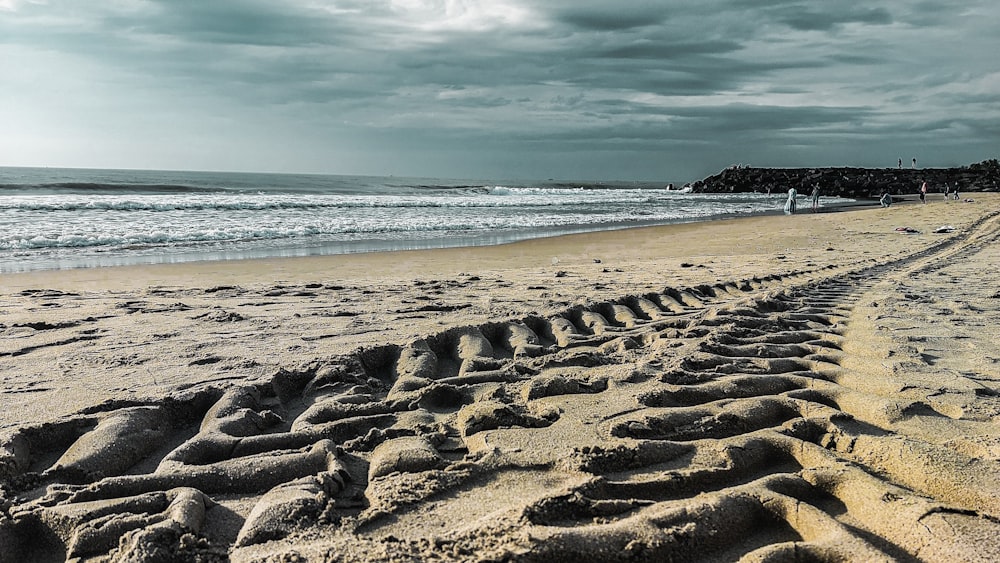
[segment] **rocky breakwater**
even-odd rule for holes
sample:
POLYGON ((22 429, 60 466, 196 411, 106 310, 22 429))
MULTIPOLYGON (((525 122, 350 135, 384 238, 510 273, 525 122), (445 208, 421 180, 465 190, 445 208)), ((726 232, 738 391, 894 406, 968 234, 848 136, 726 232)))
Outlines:
POLYGON ((946 184, 954 189, 956 182, 961 192, 1000 191, 1000 163, 996 158, 967 166, 950 168, 874 168, 837 167, 819 168, 778 168, 732 167, 690 185, 694 192, 712 193, 761 192, 779 193, 795 187, 801 194, 808 194, 814 185, 819 184, 824 195, 854 198, 877 198, 884 190, 894 195, 918 193, 922 182, 927 182, 931 192, 944 192, 946 184))

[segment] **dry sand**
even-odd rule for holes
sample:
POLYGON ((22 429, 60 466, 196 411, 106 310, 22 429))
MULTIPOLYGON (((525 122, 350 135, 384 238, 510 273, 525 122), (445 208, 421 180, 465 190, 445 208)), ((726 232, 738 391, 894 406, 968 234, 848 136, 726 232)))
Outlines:
POLYGON ((0 286, 0 561, 470 561, 997 561, 1000 553, 1000 196, 974 193, 975 203, 937 201, 847 212, 765 217, 554 238, 493 247, 312 258, 182 264, 4 275, 0 286))

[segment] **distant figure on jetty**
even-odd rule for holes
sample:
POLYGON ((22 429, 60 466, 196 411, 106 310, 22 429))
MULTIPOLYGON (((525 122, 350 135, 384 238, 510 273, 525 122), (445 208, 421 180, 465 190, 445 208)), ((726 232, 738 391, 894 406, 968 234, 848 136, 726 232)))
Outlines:
POLYGON ((925 204, 926 202, 927 187, 927 183, 923 182, 920 189, 919 198, 921 202, 925 204))
POLYGON ((891 206, 892 202, 892 197, 887 191, 883 191, 880 198, 880 202, 881 206, 885 208, 891 206))
POLYGON ((785 214, 794 214, 796 210, 797 202, 796 200, 797 196, 797 190, 793 187, 788 190, 788 198, 784 207, 785 214))
POLYGON ((917 165, 917 159, 914 157, 912 160, 912 166, 910 166, 914 169, 916 169, 917 165))
POLYGON ((902 165, 902 160, 900 157, 898 160, 898 168, 901 169, 902 165))
POLYGON ((817 212, 819 207, 820 191, 821 191, 820 184, 816 183, 813 188, 811 192, 812 206, 812 211, 817 212))

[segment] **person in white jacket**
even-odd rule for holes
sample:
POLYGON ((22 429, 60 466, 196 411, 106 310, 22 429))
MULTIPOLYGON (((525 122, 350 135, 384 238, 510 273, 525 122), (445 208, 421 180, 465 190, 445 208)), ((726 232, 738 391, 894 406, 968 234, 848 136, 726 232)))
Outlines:
POLYGON ((793 187, 788 190, 788 198, 785 204, 784 209, 785 214, 794 214, 796 210, 797 202, 796 200, 797 196, 797 190, 793 187))

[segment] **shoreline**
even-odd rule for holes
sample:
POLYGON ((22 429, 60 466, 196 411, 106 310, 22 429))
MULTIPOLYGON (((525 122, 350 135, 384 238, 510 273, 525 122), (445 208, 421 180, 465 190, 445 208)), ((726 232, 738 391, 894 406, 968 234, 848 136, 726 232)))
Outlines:
MULTIPOLYGON (((436 270, 455 275, 468 268, 438 270, 451 264, 470 264, 481 263, 480 268, 492 268, 505 266, 542 267, 553 265, 551 258, 578 262, 602 258, 596 254, 620 254, 641 245, 642 239, 691 233, 695 239, 702 230, 711 231, 710 225, 744 221, 757 222, 786 215, 779 209, 772 212, 743 216, 721 216, 713 219, 536 237, 498 244, 429 248, 302 256, 182 261, 175 263, 140 264, 26 271, 0 274, 1 278, 10 289, 40 287, 62 278, 71 286, 89 283, 111 284, 105 287, 124 288, 138 288, 161 277, 164 281, 189 276, 224 279, 228 275, 248 275, 258 283, 281 280, 280 276, 272 280, 270 276, 279 274, 297 277, 312 275, 319 276, 328 271, 336 272, 346 277, 360 277, 373 268, 383 270, 394 264, 405 264, 414 275, 432 275, 436 270), (582 254, 569 250, 581 247, 591 248, 582 254), (516 265, 503 263, 513 259, 523 260, 516 265)), ((799 217, 866 210, 878 207, 877 203, 859 202, 822 208, 818 213, 803 211, 789 217, 799 217)))
POLYGON ((820 560, 909 558, 987 560, 1000 558, 1000 371, 1000 246, 1000 194, 974 194, 975 203, 941 201, 770 215, 549 237, 493 246, 342 255, 42 271, 0 275, 0 499, 12 507, 0 513, 0 539, 22 560, 151 553, 245 561, 291 559, 361 561, 489 558, 512 560, 594 559, 611 552, 646 560, 710 557, 729 560, 812 553, 820 560), (105 522, 133 523, 127 532, 105 522))
MULTIPOLYGON (((446 250, 484 248, 527 243, 548 239, 634 230, 666 228, 681 225, 687 225, 785 215, 779 205, 774 210, 749 214, 730 214, 690 220, 679 220, 661 224, 628 226, 609 226, 605 228, 558 234, 527 235, 523 238, 514 237, 512 240, 494 243, 470 244, 457 243, 453 245, 447 244, 441 246, 435 245, 398 250, 370 250, 354 252, 349 251, 332 253, 321 252, 292 255, 254 256, 230 258, 186 258, 174 261, 164 258, 160 261, 119 264, 99 264, 84 266, 56 267, 6 272, 0 272, 0 278, 10 276, 29 276, 46 272, 66 272, 80 270, 92 270, 128 268, 165 267, 204 263, 211 264, 222 264, 230 262, 254 262, 264 265, 274 261, 294 260, 301 259, 310 260, 341 256, 346 260, 356 257, 387 253, 432 252, 446 250)), ((822 205, 816 213, 833 213, 878 207, 878 202, 862 198, 851 202, 822 205)), ((212 251, 203 253, 212 255, 225 254, 227 251, 212 251)), ((810 209, 803 208, 798 215, 813 214, 810 209)), ((808 198, 800 195, 800 201, 804 205, 808 198)), ((254 254, 250 250, 244 254, 254 254)), ((102 279, 98 275, 92 279, 102 279)))

